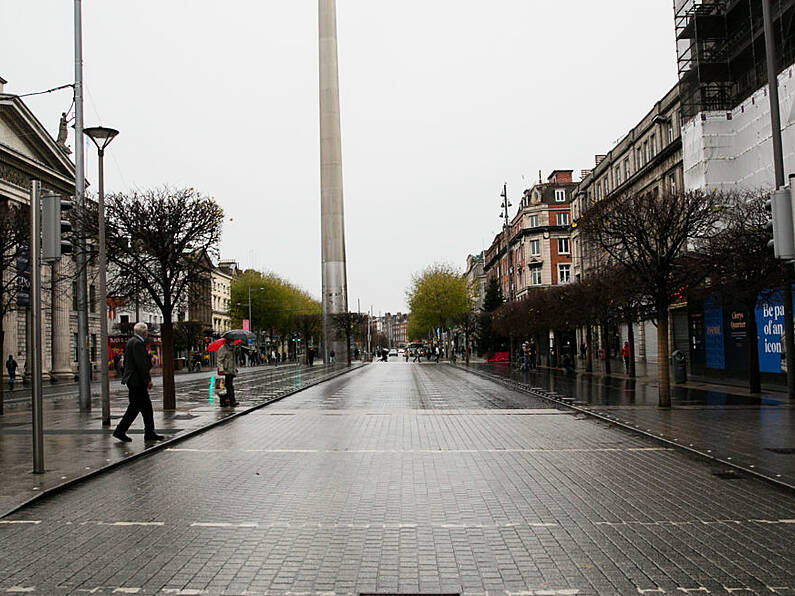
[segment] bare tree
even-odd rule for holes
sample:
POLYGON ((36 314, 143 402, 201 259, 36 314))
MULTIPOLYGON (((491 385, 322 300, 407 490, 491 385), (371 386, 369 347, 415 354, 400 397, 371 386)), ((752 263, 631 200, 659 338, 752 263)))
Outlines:
POLYGON ((351 340, 358 330, 363 322, 367 320, 367 315, 362 313, 348 312, 332 314, 332 323, 335 331, 338 337, 345 339, 346 345, 346 357, 348 366, 350 366, 352 361, 351 352, 351 340))
MULTIPOLYGON (((25 258, 29 239, 29 210, 26 206, 14 204, 7 200, 0 200, 0 352, 4 343, 4 334, 3 321, 8 312, 17 306, 17 295, 20 283, 25 277, 25 273, 17 268, 18 258, 25 258)), ((4 388, 0 382, 0 415, 4 414, 4 388)), ((1 359, 4 367, 5 354, 1 359)))
POLYGON ((109 294, 120 297, 133 296, 140 292, 160 310, 163 320, 161 327, 163 382, 163 408, 172 411, 176 406, 174 378, 174 336, 173 313, 187 297, 191 287, 204 281, 209 273, 209 257, 217 256, 223 217, 223 211, 215 201, 191 188, 183 189, 161 187, 127 194, 119 193, 106 196, 106 210, 108 262, 117 271, 108 284, 109 294))
POLYGON ((464 335, 465 343, 465 360, 466 364, 470 364, 470 341, 472 337, 480 327, 481 314, 473 311, 466 311, 453 316, 454 325, 459 328, 464 335))
POLYGON ((321 332, 321 316, 318 314, 299 314, 293 316, 293 328, 301 336, 304 346, 306 363, 308 364, 309 346, 309 340, 320 336, 321 332))
POLYGON ((747 312, 748 376, 749 390, 754 393, 761 392, 760 364, 756 338, 758 334, 755 312, 758 305, 769 299, 773 288, 779 284, 782 277, 781 263, 768 247, 769 234, 766 228, 768 216, 764 206, 766 197, 760 194, 737 194, 727 197, 721 215, 721 230, 707 241, 710 266, 714 274, 710 279, 712 287, 719 289, 723 295, 741 304, 747 312))
POLYGON ((606 252, 612 262, 632 273, 639 293, 652 307, 652 313, 658 324, 658 358, 659 406, 670 407, 670 378, 668 370, 669 343, 668 310, 675 294, 701 281, 708 273, 703 260, 689 251, 694 242, 714 235, 720 207, 725 197, 719 193, 697 191, 671 195, 666 193, 648 192, 615 196, 596 202, 585 214, 579 223, 585 239, 606 252))

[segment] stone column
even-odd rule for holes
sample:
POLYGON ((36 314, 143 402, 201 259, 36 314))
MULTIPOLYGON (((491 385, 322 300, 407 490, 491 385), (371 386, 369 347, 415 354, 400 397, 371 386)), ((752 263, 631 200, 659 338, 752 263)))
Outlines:
POLYGON ((322 298, 324 346, 327 361, 328 352, 333 349, 339 363, 344 357, 345 345, 343 341, 329 341, 333 333, 330 316, 336 313, 346 312, 348 308, 343 199, 340 117, 336 17, 336 0, 319 0, 319 91, 320 125, 321 189, 322 298))
POLYGON ((52 316, 51 335, 52 355, 51 376, 54 381, 74 381, 74 374, 71 367, 72 360, 70 318, 70 312, 72 297, 72 291, 68 269, 67 257, 63 257, 52 265, 51 287, 52 293, 52 316))

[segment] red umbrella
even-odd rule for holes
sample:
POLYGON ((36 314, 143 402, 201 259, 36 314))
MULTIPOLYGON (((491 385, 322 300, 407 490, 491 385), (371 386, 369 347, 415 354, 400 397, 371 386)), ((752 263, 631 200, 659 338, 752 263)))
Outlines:
POLYGON ((225 342, 226 344, 226 339, 222 338, 219 339, 214 341, 209 344, 206 349, 208 351, 217 351, 225 342))

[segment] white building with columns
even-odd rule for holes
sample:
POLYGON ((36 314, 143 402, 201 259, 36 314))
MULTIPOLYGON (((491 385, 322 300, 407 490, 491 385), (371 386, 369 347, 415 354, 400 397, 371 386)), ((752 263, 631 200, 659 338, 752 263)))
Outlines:
MULTIPOLYGON (((74 195, 75 167, 66 148, 57 142, 19 97, 4 91, 5 81, 0 77, 0 201, 29 206, 31 180, 41 180, 43 190, 51 190, 68 198, 74 195)), ((68 254, 55 263, 44 265, 41 272, 43 295, 42 363, 45 377, 57 381, 71 381, 77 373, 77 314, 73 298, 74 266, 72 258, 68 254)), ((23 372, 26 368, 28 349, 26 338, 27 308, 12 302, 3 322, 2 360, 6 360, 9 354, 13 354, 23 372)), ((93 367, 97 368, 100 351, 99 340, 99 314, 97 288, 94 269, 89 268, 89 344, 93 367)), ((3 366, 3 376, 7 374, 3 366)))

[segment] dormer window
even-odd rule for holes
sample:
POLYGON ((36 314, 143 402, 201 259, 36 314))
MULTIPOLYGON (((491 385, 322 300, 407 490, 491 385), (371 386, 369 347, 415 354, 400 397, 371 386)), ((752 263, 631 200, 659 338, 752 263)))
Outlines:
POLYGON ((566 200, 566 193, 565 189, 555 189, 555 201, 558 202, 565 202, 566 200))

